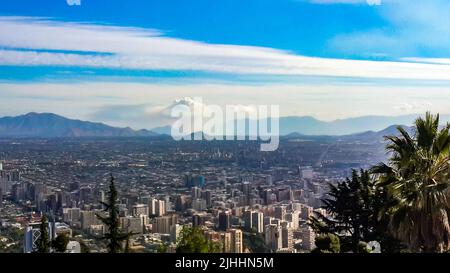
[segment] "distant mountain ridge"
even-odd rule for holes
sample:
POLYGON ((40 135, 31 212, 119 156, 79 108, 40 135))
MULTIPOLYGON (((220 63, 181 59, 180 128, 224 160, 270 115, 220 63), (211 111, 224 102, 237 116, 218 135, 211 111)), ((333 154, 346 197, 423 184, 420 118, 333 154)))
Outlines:
MULTIPOLYGON (((151 130, 134 130, 130 127, 120 128, 107 125, 103 123, 78 120, 66 118, 62 116, 51 113, 38 113, 32 112, 27 114, 12 117, 11 116, 0 118, 0 137, 124 137, 170 135, 171 127, 167 126, 158 127, 151 130)), ((321 121, 309 116, 297 117, 280 117, 280 135, 287 137, 303 136, 320 137, 332 136, 349 139, 353 138, 362 139, 370 139, 392 134, 396 132, 396 126, 391 124, 400 124, 407 129, 419 115, 406 115, 397 117, 381 116, 367 116, 329 121, 321 121)), ((442 123, 450 120, 450 115, 441 115, 441 119, 442 123)))
POLYGON ((29 112, 31 113, 13 117, 6 117, 0 118, 0 137, 115 137, 148 136, 155 136, 157 134, 148 130, 134 130, 128 127, 126 128, 119 128, 110 126, 100 123, 71 119, 51 113, 41 113, 29 112))
MULTIPOLYGON (((279 122, 279 131, 281 136, 287 136, 295 133, 306 136, 344 136, 348 135, 382 131, 389 127, 395 128, 394 124, 406 126, 412 126, 413 122, 420 115, 404 115, 402 116, 363 116, 354 118, 340 119, 332 121, 322 121, 310 116, 296 116, 280 117, 279 122)), ((162 126, 151 129, 154 132, 164 134, 170 134, 171 128, 170 126, 162 126)), ((450 121, 450 115, 441 115, 440 118, 442 123, 450 121)))
MULTIPOLYGON (((411 115, 393 116, 364 116, 352 118, 340 119, 332 121, 321 121, 309 116, 298 117, 294 116, 288 117, 280 117, 280 135, 287 135, 293 133, 298 133, 306 135, 344 135, 355 134, 363 132, 372 131, 377 132, 385 129, 395 124, 399 125, 412 126, 415 119, 420 115, 412 114, 411 115)), ((450 115, 440 115, 441 123, 450 122, 450 115)))

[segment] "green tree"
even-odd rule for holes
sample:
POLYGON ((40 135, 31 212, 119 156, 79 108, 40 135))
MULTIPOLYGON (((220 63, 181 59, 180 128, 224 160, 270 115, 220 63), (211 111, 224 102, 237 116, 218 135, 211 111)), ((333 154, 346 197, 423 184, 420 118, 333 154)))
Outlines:
POLYGON ((340 251, 340 241, 338 236, 330 233, 328 234, 321 234, 315 238, 315 242, 316 248, 311 252, 316 253, 339 253, 340 251))
POLYGON ((388 223, 384 217, 380 217, 381 212, 385 205, 389 203, 389 198, 383 188, 379 186, 369 171, 363 170, 359 172, 353 170, 351 177, 336 185, 330 185, 330 189, 329 196, 321 201, 324 203, 324 208, 330 216, 328 217, 318 213, 310 219, 310 226, 319 234, 325 235, 332 234, 339 236, 341 251, 346 252, 351 251, 356 253, 360 251, 359 242, 379 241, 383 248, 383 252, 395 252, 395 249, 399 248, 398 241, 394 240, 388 232, 388 223))
POLYGON ((51 242, 51 244, 52 248, 57 252, 58 252, 62 253, 66 251, 68 243, 69 243, 69 238, 67 235, 63 234, 59 235, 51 242))
POLYGON ((168 249, 168 245, 165 243, 163 243, 159 245, 157 249, 157 253, 167 253, 168 249))
POLYGON ((399 136, 387 136, 386 138, 389 142, 387 149, 391 154, 388 164, 381 164, 373 169, 374 173, 380 175, 380 185, 385 187, 392 200, 383 213, 389 215, 389 225, 395 236, 406 244, 412 251, 431 252, 443 252, 450 249, 449 194, 450 187, 449 172, 449 150, 450 146, 449 125, 439 130, 439 115, 435 116, 427 112, 424 118, 417 118, 414 128, 415 133, 412 137, 404 128, 398 126, 399 136))
POLYGON ((244 245, 253 253, 264 253, 268 252, 267 245, 266 247, 264 236, 255 232, 245 232, 243 233, 243 237, 244 245))
POLYGON ((47 218, 44 214, 41 218, 40 231, 40 235, 37 242, 37 248, 36 252, 41 253, 49 253, 50 251, 50 244, 48 226, 48 222, 47 218))
POLYGON ((180 236, 177 241, 177 245, 176 252, 179 253, 209 253, 220 252, 221 248, 219 244, 212 243, 208 241, 200 229, 196 227, 192 228, 185 226, 183 226, 180 232, 180 236))
POLYGON ((111 175, 107 202, 100 202, 105 207, 103 211, 107 212, 107 216, 104 216, 97 214, 97 217, 106 225, 107 233, 102 238, 108 241, 107 246, 109 253, 117 253, 123 251, 122 246, 122 242, 127 242, 132 233, 125 233, 121 231, 119 220, 118 197, 118 193, 115 186, 114 181, 114 177, 111 175))

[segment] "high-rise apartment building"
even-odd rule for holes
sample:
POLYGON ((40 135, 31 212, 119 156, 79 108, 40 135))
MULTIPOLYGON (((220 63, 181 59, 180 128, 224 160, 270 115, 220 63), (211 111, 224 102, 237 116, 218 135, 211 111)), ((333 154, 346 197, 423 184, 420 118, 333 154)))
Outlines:
POLYGON ((282 247, 282 228, 279 226, 275 224, 270 224, 266 226, 265 227, 265 241, 266 245, 271 252, 275 252, 281 249, 282 247))

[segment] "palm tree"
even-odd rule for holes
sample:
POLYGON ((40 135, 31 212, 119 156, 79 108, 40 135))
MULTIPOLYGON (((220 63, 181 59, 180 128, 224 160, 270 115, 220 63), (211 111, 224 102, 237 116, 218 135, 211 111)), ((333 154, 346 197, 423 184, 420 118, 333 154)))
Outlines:
POLYGON ((449 158, 450 139, 448 123, 444 128, 439 129, 439 115, 435 116, 427 112, 424 118, 418 118, 415 122, 415 133, 412 137, 404 128, 398 126, 399 136, 388 136, 384 138, 389 141, 387 149, 392 155, 388 164, 380 164, 373 169, 373 173, 380 175, 379 183, 386 188, 392 199, 392 203, 385 207, 385 211, 390 217, 389 225, 394 235, 405 243, 412 251, 433 252, 442 252, 448 250, 450 246, 450 229, 449 220, 450 212, 449 193, 450 189, 449 174, 450 169, 449 158))

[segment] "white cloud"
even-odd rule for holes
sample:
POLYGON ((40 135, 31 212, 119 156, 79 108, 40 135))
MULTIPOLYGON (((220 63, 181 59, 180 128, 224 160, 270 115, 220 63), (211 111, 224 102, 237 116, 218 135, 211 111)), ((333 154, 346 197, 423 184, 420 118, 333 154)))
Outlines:
POLYGON ((270 48, 234 45, 213 44, 165 37, 157 30, 75 23, 57 22, 40 18, 0 17, 0 48, 0 64, 26 66, 40 65, 53 66, 74 66, 121 69, 172 70, 196 70, 214 72, 245 74, 334 76, 339 77, 435 80, 450 80, 450 65, 444 65, 398 62, 380 62, 306 57, 270 48), (79 55, 80 51, 87 52, 79 55))
POLYGON ((401 60, 408 62, 422 63, 437 64, 441 64, 450 65, 450 58, 423 58, 415 57, 411 57, 409 58, 401 58, 401 60))
POLYGON ((52 112, 73 118, 103 122, 117 126, 130 126, 136 129, 144 128, 148 129, 166 124, 170 121, 163 110, 173 105, 175 100, 187 97, 203 97, 203 104, 232 105, 280 105, 280 116, 299 115, 311 115, 323 120, 328 120, 365 115, 398 115, 423 113, 427 110, 444 114, 450 114, 450 100, 448 96, 450 87, 446 86, 372 86, 350 85, 307 85, 281 84, 258 86, 243 85, 193 84, 174 85, 160 84, 102 82, 100 83, 35 83, 31 84, 15 83, 0 83, 0 116, 21 114, 32 111, 39 112, 52 112))
POLYGON ((433 56, 437 57, 446 56, 450 56, 450 40, 446 37, 450 37, 450 18, 447 13, 450 9, 450 2, 446 0, 384 0, 382 5, 376 11, 386 23, 382 26, 352 33, 344 33, 337 35, 329 41, 328 50, 334 53, 348 54, 352 56, 358 55, 373 56, 382 55, 394 58, 403 58, 406 56, 433 56))
POLYGON ((413 113, 423 113, 427 111, 433 107, 432 103, 427 101, 414 101, 412 102, 404 102, 394 107, 394 109, 402 112, 413 113))

